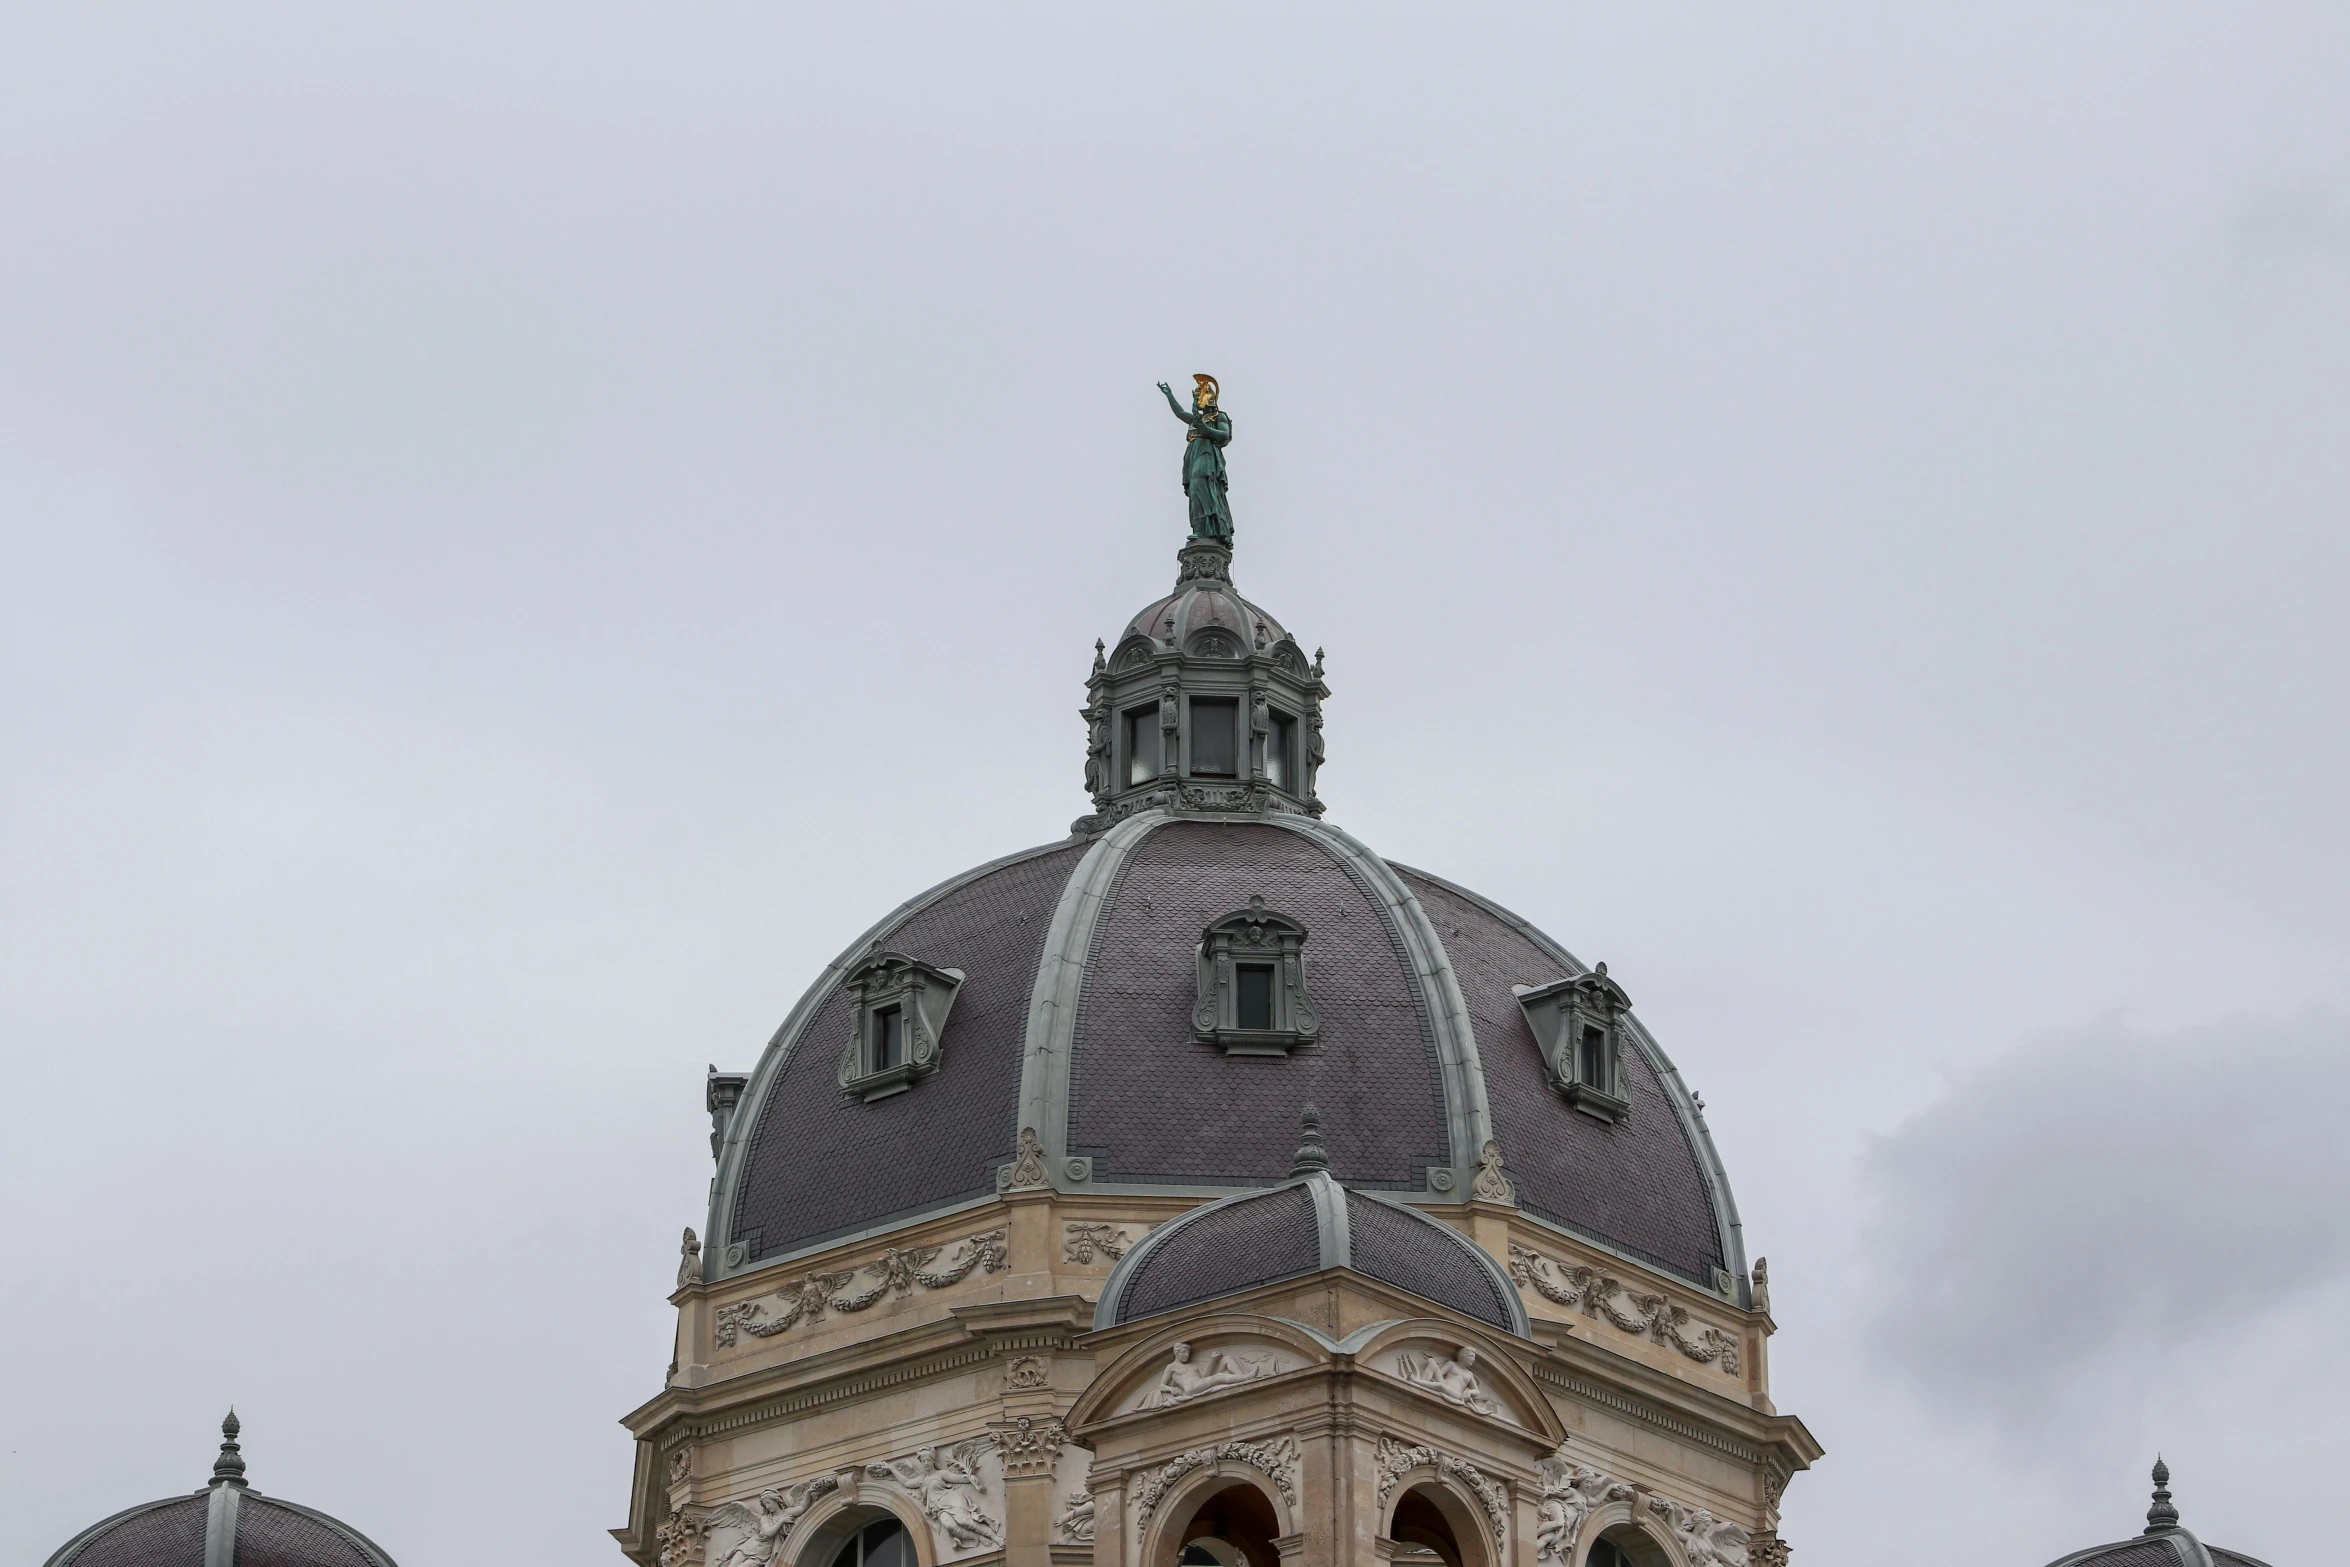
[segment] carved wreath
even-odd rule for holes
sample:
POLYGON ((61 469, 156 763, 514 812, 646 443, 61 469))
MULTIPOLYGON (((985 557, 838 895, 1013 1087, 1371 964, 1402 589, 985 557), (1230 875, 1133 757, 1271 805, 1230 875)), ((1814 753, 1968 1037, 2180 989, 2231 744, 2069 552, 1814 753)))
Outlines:
POLYGON ((1381 1437, 1378 1450, 1379 1502, 1383 1507, 1402 1476, 1415 1468, 1432 1468, 1464 1485, 1476 1496, 1486 1512, 1498 1540, 1507 1539, 1509 1504, 1505 1487, 1465 1460, 1425 1445, 1407 1446, 1390 1437, 1381 1437))
POLYGON ((1719 1364, 1724 1371, 1735 1375, 1741 1367, 1736 1337, 1710 1325, 1693 1337, 1686 1331, 1692 1319, 1687 1311, 1662 1294, 1632 1291, 1619 1280, 1590 1267, 1560 1263, 1513 1243, 1510 1248, 1512 1277, 1523 1287, 1530 1287, 1549 1301, 1581 1309, 1586 1315, 1602 1318, 1624 1331, 1648 1336, 1656 1343, 1669 1344, 1694 1361, 1719 1364))
POLYGON ((715 1344, 722 1349, 735 1346, 738 1332, 764 1338, 781 1333, 802 1321, 818 1322, 827 1308, 847 1314, 868 1309, 890 1295, 905 1296, 915 1285, 940 1290, 961 1282, 975 1271, 998 1272, 1008 1265, 1006 1229, 999 1228, 946 1245, 911 1249, 889 1248, 870 1262, 842 1271, 813 1272, 775 1292, 784 1304, 772 1317, 760 1299, 722 1305, 715 1316, 715 1344), (860 1274, 872 1274, 874 1281, 868 1288, 848 1289, 860 1274), (957 1253, 945 1266, 933 1266, 952 1249, 957 1253))
POLYGON ((1296 1507, 1295 1483, 1292 1471, 1300 1455, 1293 1437, 1283 1436, 1265 1445, 1236 1440, 1189 1450, 1144 1478, 1135 1492, 1134 1505, 1138 1528, 1145 1528, 1170 1487, 1184 1476, 1221 1460, 1238 1461, 1267 1475, 1286 1504, 1296 1507))

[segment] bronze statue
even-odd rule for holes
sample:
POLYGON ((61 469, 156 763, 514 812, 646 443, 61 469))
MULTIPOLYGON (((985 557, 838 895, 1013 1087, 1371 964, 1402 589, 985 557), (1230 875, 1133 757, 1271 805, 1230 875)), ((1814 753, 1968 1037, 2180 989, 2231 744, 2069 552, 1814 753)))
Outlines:
POLYGON ((1195 387, 1190 411, 1179 404, 1167 382, 1158 384, 1172 411, 1189 426, 1182 473, 1183 490, 1189 501, 1192 537, 1229 544, 1233 535, 1233 522, 1228 503, 1228 475, 1223 450, 1232 438, 1231 420, 1218 407, 1219 385, 1213 376, 1195 373, 1195 387))

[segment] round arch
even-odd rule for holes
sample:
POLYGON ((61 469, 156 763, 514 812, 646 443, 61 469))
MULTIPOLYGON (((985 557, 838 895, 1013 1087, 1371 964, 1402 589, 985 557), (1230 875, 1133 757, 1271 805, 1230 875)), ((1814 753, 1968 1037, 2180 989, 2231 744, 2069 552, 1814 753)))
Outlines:
POLYGON ((1451 1567, 1502 1567, 1510 1561, 1505 1542, 1478 1496, 1434 1466, 1423 1464, 1399 1473, 1392 1496, 1381 1510, 1379 1537, 1432 1548, 1451 1567))
POLYGON ((829 1567, 839 1549, 862 1529, 887 1517, 900 1522, 913 1548, 916 1567, 938 1567, 939 1557, 926 1520, 907 1500, 877 1485, 865 1484, 852 1492, 844 1488, 825 1495, 795 1526, 774 1557, 795 1567, 829 1567))
POLYGON ((1677 1543, 1634 1513, 1629 1504, 1617 1500, 1594 1509, 1586 1518, 1572 1556, 1573 1567, 1690 1567, 1677 1543))
MULTIPOLYGON (((1194 1525, 1209 1517, 1220 1527, 1216 1540, 1236 1549, 1249 1567, 1277 1567, 1278 1555, 1270 1541, 1295 1533, 1299 1526, 1292 1509, 1268 1475, 1237 1459, 1219 1458, 1186 1475, 1161 1497, 1142 1531, 1138 1567, 1175 1567, 1197 1530, 1194 1525)), ((1205 1547, 1227 1567, 1241 1567, 1222 1559, 1228 1553, 1205 1547)))

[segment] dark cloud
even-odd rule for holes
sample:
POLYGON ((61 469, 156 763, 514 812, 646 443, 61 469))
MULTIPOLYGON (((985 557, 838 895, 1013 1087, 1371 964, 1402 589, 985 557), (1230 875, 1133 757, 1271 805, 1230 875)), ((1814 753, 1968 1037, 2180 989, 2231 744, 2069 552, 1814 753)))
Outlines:
POLYGON ((1938 1399, 2025 1431, 2083 1397, 2131 1402, 2131 1392, 2192 1371, 2206 1344, 2265 1332, 2350 1269, 2350 1157, 2345 1157, 2340 1108, 2350 1097, 2350 1021, 2321 1014, 2290 1020, 2242 1014, 2193 1028, 2151 1033, 2110 1021, 2055 1036, 1957 1076, 1938 1103, 1871 1147, 1864 1168, 1874 1213, 1869 1252, 1882 1286, 1873 1331, 1875 1353, 1938 1399))

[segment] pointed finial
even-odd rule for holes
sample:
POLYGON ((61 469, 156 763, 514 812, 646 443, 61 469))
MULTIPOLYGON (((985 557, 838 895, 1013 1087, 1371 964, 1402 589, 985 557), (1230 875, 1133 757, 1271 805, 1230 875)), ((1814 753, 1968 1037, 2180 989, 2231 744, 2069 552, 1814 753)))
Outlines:
POLYGON ((213 1467, 213 1482, 243 1486, 246 1466, 237 1440, 241 1426, 232 1406, 221 1426, 223 1439, 220 1452, 213 1467))
POLYGON ((1325 656, 1323 648, 1317 647, 1315 652, 1312 673, 1317 680, 1321 679, 1324 673, 1324 662, 1325 656))
POLYGON ((2179 1511, 2172 1503, 2171 1494, 2167 1487, 2171 1472, 2159 1454, 2152 1470, 2154 1486, 2152 1503, 2147 1514, 2148 1521, 2144 1533, 2150 1535, 2172 1531, 2179 1527, 2179 1511))
POLYGON ((1317 1107, 1309 1102, 1301 1110, 1301 1142, 1294 1156, 1289 1176, 1295 1178, 1329 1171, 1329 1159, 1320 1134, 1321 1115, 1317 1107))
POLYGON ((1097 638, 1093 666, 1094 673, 1098 675, 1104 671, 1106 666, 1105 653, 1105 645, 1103 640, 1097 638))

